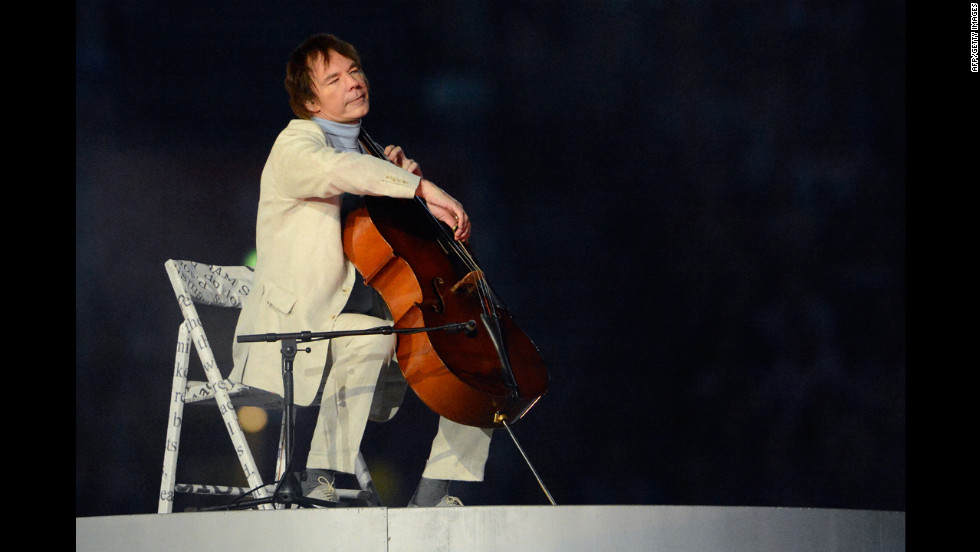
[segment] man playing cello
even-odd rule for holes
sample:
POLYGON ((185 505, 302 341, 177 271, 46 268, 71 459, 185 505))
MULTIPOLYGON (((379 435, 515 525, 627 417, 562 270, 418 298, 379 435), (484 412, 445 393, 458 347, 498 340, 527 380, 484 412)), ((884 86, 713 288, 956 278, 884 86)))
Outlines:
MULTIPOLYGON (((455 240, 467 240, 472 225, 461 204, 423 176, 418 165, 398 147, 385 147, 386 160, 368 155, 359 141, 361 121, 370 109, 369 85, 355 47, 331 35, 319 34, 304 41, 288 59, 285 83, 291 107, 296 116, 277 137, 262 173, 256 227, 255 288, 242 309, 235 335, 366 329, 390 324, 384 304, 374 291, 360 284, 355 268, 343 252, 341 207, 343 194, 422 198, 434 216, 451 227, 455 240)), ((386 421, 394 415, 407 387, 393 359, 396 337, 390 334, 353 336, 309 343, 312 352, 297 355, 293 364, 297 428, 293 463, 306 497, 338 502, 334 484, 337 473, 353 473, 367 420, 386 421), (305 438, 301 428, 313 425, 312 438, 305 438), (319 398, 319 409, 310 406, 319 398)), ((462 504, 447 493, 451 481, 482 481, 492 430, 458 424, 441 417, 430 454, 409 506, 429 506, 462 504)), ((283 394, 281 354, 277 343, 235 343, 233 381, 283 394)))

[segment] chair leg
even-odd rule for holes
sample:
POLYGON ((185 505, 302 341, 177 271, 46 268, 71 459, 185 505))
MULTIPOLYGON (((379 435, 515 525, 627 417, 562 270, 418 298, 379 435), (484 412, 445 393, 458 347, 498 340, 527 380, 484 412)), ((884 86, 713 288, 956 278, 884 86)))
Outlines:
POLYGON ((182 419, 190 353, 192 345, 189 332, 185 324, 181 324, 179 328, 169 415, 169 422, 167 432, 158 508, 158 513, 171 513, 173 508, 176 468, 177 459, 179 450, 182 419))
POLYGON ((377 490, 362 454, 359 452, 355 466, 357 479, 361 489, 368 492, 370 496, 367 501, 370 506, 381 506, 382 504, 377 490))
MULTIPOLYGON (((241 466, 251 488, 255 490, 255 496, 259 498, 265 498, 271 495, 265 487, 250 449, 241 429, 235 408, 229 395, 227 381, 223 379, 217 367, 217 363, 199 321, 195 319, 186 322, 191 328, 191 337, 209 382, 215 391, 215 399, 229 435, 237 452, 241 466)), ((272 505, 264 504, 260 508, 269 509, 272 505)))
POLYGON ((286 470, 288 461, 285 450, 286 444, 286 417, 282 416, 281 425, 279 438, 277 462, 276 466, 275 479, 277 481, 281 480, 286 470))

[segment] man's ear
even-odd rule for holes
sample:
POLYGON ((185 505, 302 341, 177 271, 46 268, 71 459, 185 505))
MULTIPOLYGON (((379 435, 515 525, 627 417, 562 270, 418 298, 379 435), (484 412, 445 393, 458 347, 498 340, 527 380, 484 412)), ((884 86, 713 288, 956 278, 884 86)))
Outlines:
POLYGON ((313 100, 309 100, 304 103, 305 108, 310 112, 315 114, 320 111, 319 103, 313 100))

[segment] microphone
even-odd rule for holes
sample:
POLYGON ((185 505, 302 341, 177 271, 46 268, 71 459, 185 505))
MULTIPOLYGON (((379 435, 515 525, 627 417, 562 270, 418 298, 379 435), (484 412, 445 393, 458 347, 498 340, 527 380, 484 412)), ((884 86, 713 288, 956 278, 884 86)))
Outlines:
POLYGON ((445 329, 449 333, 456 333, 465 332, 468 337, 473 337, 477 326, 475 320, 471 320, 464 323, 456 323, 445 329))

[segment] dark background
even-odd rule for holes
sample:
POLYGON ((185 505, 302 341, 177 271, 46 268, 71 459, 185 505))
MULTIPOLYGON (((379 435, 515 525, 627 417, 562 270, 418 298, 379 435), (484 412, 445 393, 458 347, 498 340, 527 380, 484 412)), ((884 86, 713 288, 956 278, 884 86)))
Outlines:
MULTIPOLYGON (((291 117, 282 83, 286 57, 304 38, 319 32, 334 33, 359 47, 372 87, 372 111, 364 124, 380 142, 401 144, 432 179, 463 202, 475 221, 474 249, 496 290, 544 355, 552 379, 550 392, 513 430, 558 504, 735 505, 906 510, 905 7, 902 1, 635 1, 219 2, 78 0, 76 12, 76 517, 156 512, 179 311, 163 267, 168 258, 241 265, 252 248, 260 172, 275 136, 291 117)), ((404 506, 420 474, 436 419, 410 394, 395 421, 369 426, 363 449, 388 506, 404 506)), ((181 481, 244 484, 216 411, 189 410, 178 472, 181 481)), ((472 505, 547 504, 547 499, 505 432, 495 436, 485 483, 455 485, 453 492, 472 505)), ((268 429, 249 437, 269 480, 279 419, 272 412, 268 429)), ((211 313, 213 344, 227 374, 234 319, 211 313)), ((175 510, 196 505, 179 496, 175 510)))

